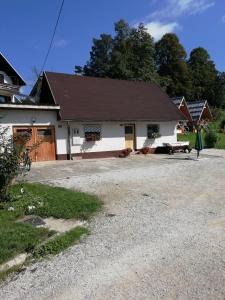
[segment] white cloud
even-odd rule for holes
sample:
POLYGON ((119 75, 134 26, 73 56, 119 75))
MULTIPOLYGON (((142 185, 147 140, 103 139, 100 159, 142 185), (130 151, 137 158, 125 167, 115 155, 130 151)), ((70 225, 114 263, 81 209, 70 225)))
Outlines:
POLYGON ((215 0, 165 0, 163 8, 155 11, 149 17, 152 19, 168 19, 177 18, 181 17, 185 15, 191 15, 203 12, 204 11, 215 5, 215 0))
POLYGON ((222 22, 225 23, 225 14, 222 18, 222 22))
POLYGON ((146 27, 148 31, 151 35, 156 41, 160 39, 164 34, 173 32, 177 29, 179 28, 179 24, 176 22, 169 23, 165 24, 160 22, 150 22, 146 24, 145 23, 145 28, 146 27))
POLYGON ((69 43, 67 40, 63 39, 59 39, 55 41, 54 44, 55 47, 63 48, 67 46, 69 43))

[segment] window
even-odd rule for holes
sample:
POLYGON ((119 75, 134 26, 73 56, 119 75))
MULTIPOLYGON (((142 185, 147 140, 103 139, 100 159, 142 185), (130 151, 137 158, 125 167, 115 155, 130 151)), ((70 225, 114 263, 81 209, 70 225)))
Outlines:
POLYGON ((132 125, 126 125, 125 128, 125 134, 133 134, 133 132, 134 126, 132 125))
POLYGON ((151 124, 147 125, 147 135, 148 139, 152 139, 156 138, 160 136, 159 131, 159 125, 157 124, 151 124))
POLYGON ((0 84, 3 84, 4 82, 4 75, 2 74, 0 74, 0 84))
POLYGON ((84 130, 85 140, 88 141, 99 141, 101 138, 101 126, 99 125, 86 125, 84 126, 84 130))
POLYGON ((24 135, 28 134, 31 135, 32 133, 32 129, 28 128, 24 128, 20 129, 16 129, 16 133, 19 135, 24 135))
POLYGON ((39 129, 37 130, 38 136, 38 137, 43 138, 48 137, 52 135, 52 130, 50 129, 39 129))
POLYGON ((80 139, 80 135, 79 131, 80 132, 79 128, 73 128, 72 131, 72 143, 75 147, 75 145, 79 145, 81 144, 80 139))
POLYGON ((11 97, 7 96, 4 96, 0 95, 0 104, 9 103, 11 103, 11 97))

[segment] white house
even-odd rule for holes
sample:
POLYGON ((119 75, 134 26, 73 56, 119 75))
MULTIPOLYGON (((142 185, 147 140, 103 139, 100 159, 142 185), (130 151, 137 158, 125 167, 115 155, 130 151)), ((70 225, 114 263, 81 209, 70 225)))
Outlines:
POLYGON ((7 94, 8 99, 3 97, 0 106, 0 125, 9 127, 11 134, 21 134, 27 131, 31 133, 31 143, 41 140, 41 144, 31 156, 34 161, 62 159, 70 159, 76 157, 88 158, 118 156, 123 148, 130 148, 136 150, 146 147, 150 147, 152 153, 164 143, 172 143, 177 141, 176 132, 176 125, 178 121, 184 119, 184 117, 161 89, 157 85, 148 83, 86 77, 58 73, 44 72, 35 85, 30 96, 35 99, 35 103, 19 103, 19 87, 25 83, 15 70, 9 70, 5 67, 7 60, 1 66, 4 81, 0 86, 0 97, 7 94), (21 80, 18 86, 9 80, 11 74, 21 80), (5 92, 10 85, 10 92, 5 92))

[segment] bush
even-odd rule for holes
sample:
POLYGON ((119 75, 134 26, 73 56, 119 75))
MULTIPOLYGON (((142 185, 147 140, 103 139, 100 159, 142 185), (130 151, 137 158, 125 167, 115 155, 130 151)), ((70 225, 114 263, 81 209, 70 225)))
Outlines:
POLYGON ((83 227, 77 227, 61 235, 56 237, 52 240, 49 241, 43 245, 37 246, 33 253, 33 256, 38 259, 49 255, 54 255, 71 246, 77 241, 79 240, 82 235, 87 234, 88 234, 89 230, 83 227))
POLYGON ((20 150, 15 147, 15 144, 12 136, 8 135, 8 128, 4 128, 0 127, 0 201, 5 201, 10 200, 8 189, 12 181, 17 175, 19 171, 20 161, 20 150))
POLYGON ((205 146, 209 148, 214 148, 218 139, 217 135, 214 131, 210 129, 208 132, 206 132, 204 140, 205 140, 205 146))
POLYGON ((150 148, 149 147, 145 147, 141 149, 140 152, 145 155, 150 153, 150 148))
POLYGON ((29 153, 36 149, 42 142, 41 139, 35 143, 34 143, 26 149, 27 142, 31 139, 31 133, 28 131, 22 134, 17 134, 16 136, 9 134, 9 128, 0 126, 0 202, 5 202, 10 200, 9 188, 12 183, 13 179, 14 179, 20 174, 26 175, 28 170, 30 172, 31 161, 29 157, 29 153))
POLYGON ((220 129, 224 130, 225 128, 225 119, 221 121, 220 125, 220 129))

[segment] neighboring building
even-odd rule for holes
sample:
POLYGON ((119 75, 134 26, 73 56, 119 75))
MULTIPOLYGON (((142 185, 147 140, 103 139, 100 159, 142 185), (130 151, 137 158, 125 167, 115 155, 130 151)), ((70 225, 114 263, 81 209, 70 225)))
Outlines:
POLYGON ((184 117, 171 102, 166 94, 156 85, 148 83, 86 77, 57 73, 45 72, 40 80, 39 78, 30 95, 37 101, 35 105, 25 105, 14 103, 0 104, 0 121, 4 126, 8 125, 14 134, 19 134, 29 130, 32 137, 32 142, 43 140, 33 155, 33 161, 61 159, 70 159, 74 157, 88 158, 118 156, 125 147, 135 150, 148 146, 153 151, 164 143, 173 143, 177 141, 176 130, 176 123, 184 117))
POLYGON ((204 101, 200 101, 186 102, 184 95, 183 97, 177 97, 171 98, 171 100, 183 114, 186 120, 187 121, 180 121, 177 125, 177 133, 183 133, 185 128, 187 127, 191 129, 196 125, 202 123, 206 124, 212 121, 213 119, 212 114, 210 110, 210 108, 206 100, 204 101))
POLYGON ((188 109, 191 115, 193 124, 202 123, 207 123, 212 121, 213 119, 211 111, 207 101, 206 100, 204 101, 187 102, 188 109))
POLYGON ((57 123, 56 113, 60 108, 56 106, 44 106, 31 104, 25 105, 21 103, 21 99, 26 99, 30 98, 20 93, 21 87, 25 85, 25 82, 15 69, 11 65, 4 56, 0 52, 0 125, 4 126, 9 128, 9 134, 22 134, 28 131, 31 133, 31 139, 29 144, 36 143, 41 137, 43 141, 35 152, 31 154, 33 161, 50 160, 54 160, 56 157, 54 129, 57 123))
POLYGON ((188 108, 188 106, 184 96, 182 97, 177 97, 171 98, 172 101, 183 114, 184 115, 187 122, 192 122, 192 117, 188 108))
POLYGON ((18 73, 11 65, 5 57, 0 52, 0 103, 15 103, 15 94, 19 93, 20 88, 26 84, 22 78, 18 73))

